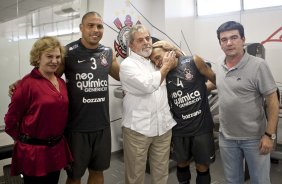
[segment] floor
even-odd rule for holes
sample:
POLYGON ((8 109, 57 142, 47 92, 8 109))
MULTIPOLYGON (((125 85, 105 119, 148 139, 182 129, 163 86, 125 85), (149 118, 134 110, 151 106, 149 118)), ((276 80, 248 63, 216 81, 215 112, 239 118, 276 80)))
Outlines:
MULTIPOLYGON (((110 168, 106 171, 105 172, 105 184, 124 184, 124 170, 123 157, 121 152, 117 152, 119 153, 114 153, 112 156, 111 164, 110 168)), ((219 155, 219 151, 217 151, 216 156, 216 160, 211 166, 210 171, 211 169, 211 174, 212 180, 211 184, 224 184, 223 171, 221 165, 221 160, 219 155)), ((277 164, 272 163, 271 170, 271 176, 272 184, 281 184, 282 166, 282 161, 281 161, 277 164)), ((168 182, 168 184, 177 184, 177 179, 175 174, 176 170, 175 163, 172 161, 170 164, 170 172, 168 182)), ((192 177, 191 184, 195 184, 195 176, 196 174, 194 165, 191 166, 191 171, 192 177)), ((64 184, 65 180, 66 180, 66 176, 65 172, 62 172, 61 175, 59 184, 64 184)), ((150 184, 150 175, 146 173, 145 182, 145 184, 150 184)), ((82 184, 86 183, 87 179, 87 174, 85 174, 85 175, 82 179, 82 184)), ((249 184, 250 182, 248 181, 244 184, 249 184)))
MULTIPOLYGON (((123 156, 122 152, 117 152, 112 154, 112 156, 111 165, 109 169, 105 171, 105 184, 124 184, 124 171, 123 156)), ((223 170, 222 169, 220 156, 219 149, 216 153, 216 159, 214 163, 212 164, 210 169, 212 181, 211 184, 224 184, 223 170)), ((271 178, 272 184, 281 184, 282 174, 282 160, 279 160, 278 163, 272 163, 271 168, 271 178)), ((170 172, 168 182, 168 184, 177 184, 176 171, 176 169, 175 162, 171 161, 170 166, 170 172)), ((280 119, 279 124, 278 133, 279 131, 278 138, 278 143, 282 145, 282 119, 280 119)), ((195 179, 196 173, 195 168, 193 163, 191 166, 191 173, 192 177, 191 184, 195 184, 195 179)), ((66 176, 65 172, 62 172, 61 175, 60 180, 60 184, 64 184, 65 180, 66 180, 66 176)), ((150 184, 150 175, 146 173, 145 182, 145 184, 150 184)), ((82 184, 86 184, 88 174, 86 173, 82 179, 82 184)), ((250 184, 250 182, 246 180, 245 184, 250 184)))
MULTIPOLYGON (((112 154, 111 165, 109 169, 105 171, 104 176, 105 174, 105 184, 124 184, 124 172, 123 155, 121 151, 112 154)), ((212 181, 211 184, 224 184, 223 172, 221 164, 221 158, 220 160, 219 150, 216 153, 216 161, 212 164, 210 169, 212 181)), ((271 168, 271 176, 272 184, 281 184, 282 174, 282 159, 276 163, 272 163, 271 168)), ((175 162, 171 161, 170 166, 170 172, 168 182, 168 184, 177 184, 176 171, 175 162)), ((11 159, 0 160, 0 184, 7 184, 3 180, 3 166, 11 163, 11 159)), ((281 146, 280 155, 282 152, 282 118, 280 118, 278 129, 278 142, 281 146)), ((195 176, 196 174, 194 165, 192 163, 191 167, 191 171, 192 177, 191 184, 195 184, 195 176)), ((62 171, 61 174, 59 184, 65 184, 66 178, 67 177, 65 171, 62 171)), ((87 179, 88 173, 85 173, 82 179, 82 184, 87 184, 87 179)), ((146 173, 145 184, 150 184, 150 175, 146 173)), ((5 143, 4 140, 8 140, 0 136, 0 144, 5 143)), ((246 180, 245 184, 249 184, 250 182, 246 180)))
MULTIPOLYGON (((105 184, 124 184, 124 170, 123 157, 122 152, 116 152, 118 153, 113 153, 112 156, 111 165, 109 169, 105 171, 104 176, 105 174, 105 184)), ((216 161, 212 164, 210 169, 211 173, 212 180, 211 184, 224 184, 223 171, 221 165, 221 160, 219 155, 219 151, 217 151, 216 154, 216 161)), ((282 166, 282 162, 281 160, 277 162, 279 163, 272 163, 271 168, 271 176, 272 184, 281 184, 282 166)), ((175 173, 176 171, 175 162, 171 161, 170 166, 170 173, 169 175, 168 184, 177 184, 177 179, 175 173)), ((0 160, 0 180, 3 175, 3 166, 10 163, 10 159, 0 160)), ((191 171, 192 177, 191 184, 195 184, 195 168, 193 164, 191 166, 191 171)), ((66 174, 63 170, 60 177, 59 184, 64 184, 66 180, 66 174)), ((150 184, 150 174, 146 173, 145 182, 145 184, 150 184)), ((87 183, 87 179, 88 173, 87 173, 83 176, 82 180, 82 184, 86 184, 87 183)), ((247 181, 246 180, 245 184, 249 184, 251 182, 247 181)), ((5 183, 0 181, 1 184, 5 184, 5 183)))

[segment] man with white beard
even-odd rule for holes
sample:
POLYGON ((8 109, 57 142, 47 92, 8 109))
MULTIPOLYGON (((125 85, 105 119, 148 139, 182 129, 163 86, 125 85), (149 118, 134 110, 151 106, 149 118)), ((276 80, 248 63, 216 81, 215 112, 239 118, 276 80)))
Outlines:
POLYGON ((151 184, 167 184, 171 136, 172 134, 171 129, 176 124, 172 117, 168 103, 166 84, 165 79, 168 72, 176 66, 176 59, 174 50, 165 54, 162 67, 158 70, 151 62, 149 58, 152 51, 152 39, 148 30, 141 24, 132 26, 128 34, 129 47, 132 53, 121 63, 120 70, 120 78, 125 95, 123 101, 123 142, 125 169, 125 184, 143 184, 145 175, 146 161, 148 156, 150 162, 151 180, 151 184))

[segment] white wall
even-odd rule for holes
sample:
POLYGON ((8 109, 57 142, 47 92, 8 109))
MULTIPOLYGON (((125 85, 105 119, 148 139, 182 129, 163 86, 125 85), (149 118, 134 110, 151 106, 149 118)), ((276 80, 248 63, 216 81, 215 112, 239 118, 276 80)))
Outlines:
MULTIPOLYGON (((194 4, 194 0, 177 0, 173 1, 167 0, 165 2, 165 30, 166 32, 177 44, 186 54, 191 54, 189 50, 194 54, 195 48, 195 32, 194 28, 195 22, 194 14, 195 16, 194 4)), ((166 40, 170 41, 169 39, 166 40)))
MULTIPOLYGON (((180 30, 184 31, 187 40, 193 54, 197 54, 205 59, 210 61, 214 64, 216 64, 219 57, 223 55, 217 39, 216 31, 219 26, 226 21, 233 20, 241 22, 245 29, 246 43, 260 43, 269 37, 273 32, 282 27, 282 7, 253 10, 246 11, 241 13, 232 13, 219 15, 196 17, 192 17, 188 15, 184 17, 175 12, 179 9, 183 9, 182 3, 174 3, 174 9, 170 8, 173 6, 167 6, 167 2, 166 7, 166 15, 171 15, 171 14, 175 15, 166 17, 166 33, 172 36, 177 43, 184 43, 180 35, 180 30)), ((266 55, 266 59, 277 83, 281 86, 282 78, 281 72, 282 66, 282 38, 281 40, 282 30, 276 35, 276 39, 280 39, 281 42, 269 42, 264 44, 266 55)), ((185 52, 188 53, 186 47, 182 45, 185 52)), ((186 11, 194 11, 189 9, 186 11)), ((165 1, 170 2, 169 0, 165 1)))

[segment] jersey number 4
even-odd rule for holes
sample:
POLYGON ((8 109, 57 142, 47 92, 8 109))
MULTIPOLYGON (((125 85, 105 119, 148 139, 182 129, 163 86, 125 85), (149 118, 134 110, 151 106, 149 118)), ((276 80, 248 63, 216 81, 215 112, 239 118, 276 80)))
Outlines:
POLYGON ((180 87, 184 88, 182 81, 178 78, 177 79, 177 86, 182 86, 180 87))

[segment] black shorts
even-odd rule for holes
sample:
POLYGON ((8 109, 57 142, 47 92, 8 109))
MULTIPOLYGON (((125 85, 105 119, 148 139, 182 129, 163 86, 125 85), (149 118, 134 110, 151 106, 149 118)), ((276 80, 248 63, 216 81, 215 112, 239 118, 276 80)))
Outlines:
POLYGON ((70 168, 66 168, 67 172, 69 178, 73 179, 77 179, 81 178, 84 174, 87 168, 94 171, 102 171, 108 169, 110 165, 111 151, 111 132, 110 127, 105 129, 94 132, 69 132, 65 135, 69 145, 74 161, 70 168))
POLYGON ((190 161, 193 159, 196 163, 201 164, 209 164, 215 161, 215 146, 213 137, 213 133, 211 132, 212 133, 208 133, 197 136, 186 137, 174 136, 172 138, 171 149, 171 153, 172 159, 179 163, 180 162, 190 161))

